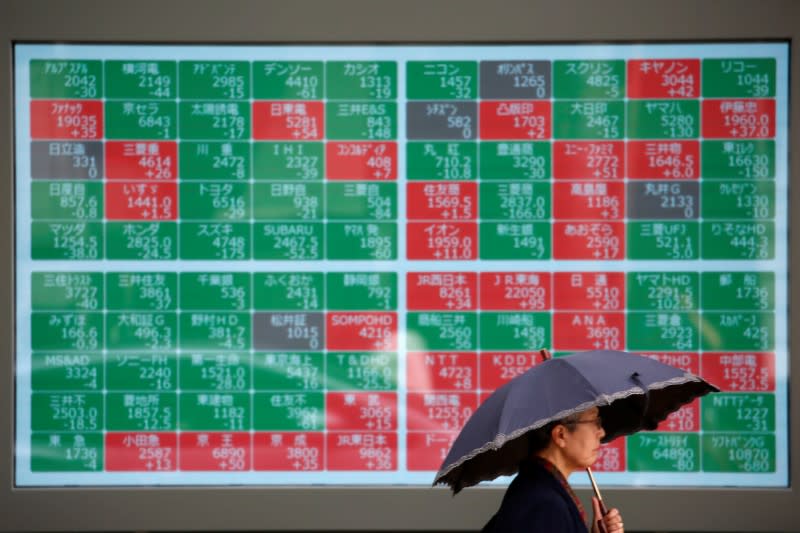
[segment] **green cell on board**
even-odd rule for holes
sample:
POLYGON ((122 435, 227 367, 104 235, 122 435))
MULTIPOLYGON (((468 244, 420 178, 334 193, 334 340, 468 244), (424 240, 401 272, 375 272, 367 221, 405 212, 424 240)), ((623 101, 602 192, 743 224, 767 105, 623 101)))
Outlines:
POLYGON ((41 219, 78 221, 94 221, 102 219, 103 215, 104 197, 103 183, 90 181, 45 181, 33 180, 31 184, 31 216, 32 220, 41 219))
POLYGON ((31 347, 34 351, 39 350, 54 351, 75 350, 83 352, 102 350, 104 346, 104 316, 102 312, 39 312, 33 311, 31 315, 31 347))
POLYGON ((702 59, 702 96, 708 98, 728 97, 751 98, 774 98, 776 94, 776 58, 726 58, 724 59, 702 59))
POLYGON ((251 274, 246 272, 180 272, 179 277, 179 287, 181 298, 178 306, 183 310, 249 310, 251 306, 251 274))
POLYGON ((632 472, 672 472, 676 473, 697 472, 701 471, 701 462, 699 434, 693 433, 641 432, 627 437, 628 470, 632 472))
POLYGON ((179 153, 179 175, 181 180, 244 180, 250 177, 252 168, 249 142, 218 141, 181 141, 178 145, 179 153))
POLYGON ((204 350, 208 351, 231 350, 235 351, 248 350, 251 346, 252 330, 251 317, 249 313, 237 312, 225 312, 199 311, 181 313, 180 320, 179 347, 183 350, 204 350))
POLYGON ((325 97, 324 88, 324 70, 322 61, 254 61, 253 66, 253 99, 299 100, 319 100, 325 97))
POLYGON ((701 349, 708 351, 766 351, 775 349, 775 312, 745 312, 741 311, 713 312, 703 310, 704 329, 701 341, 701 349))
POLYGON ((253 375, 253 387, 259 391, 287 391, 304 392, 321 391, 324 385, 325 375, 325 365, 322 352, 258 352, 254 354, 253 375))
POLYGON ((706 433, 701 436, 702 444, 702 450, 703 470, 709 472, 736 473, 764 473, 776 471, 776 439, 774 434, 706 433))
POLYGON ((31 222, 31 260, 91 260, 102 259, 103 240, 103 224, 99 222, 71 222, 67 223, 55 222, 31 222))
POLYGON ((326 225, 326 258, 333 260, 393 260, 397 258, 398 238, 397 222, 372 222, 368 223, 350 222, 331 222, 326 225))
POLYGON ((71 352, 40 352, 34 351, 31 355, 31 388, 35 391, 95 391, 102 390, 104 386, 104 361, 102 353, 96 352, 77 353, 71 352))
POLYGON ((505 180, 548 180, 551 175, 551 142, 523 142, 504 141, 500 142, 480 142, 480 179, 505 180))
POLYGON ((627 257, 632 259, 667 260, 686 260, 697 259, 700 254, 700 222, 686 221, 677 222, 669 221, 647 222, 638 222, 630 221, 627 225, 627 257))
POLYGON ((326 276, 326 309, 339 311, 346 310, 396 310, 398 303, 398 276, 396 272, 329 272, 326 276))
POLYGON ((180 361, 180 385, 182 390, 196 390, 238 392, 248 392, 251 387, 251 355, 246 352, 218 351, 214 352, 197 352, 183 352, 180 361))
POLYGON ((409 351, 422 352, 433 350, 457 350, 461 351, 476 350, 478 346, 478 324, 477 313, 461 312, 408 312, 407 317, 407 347, 409 351))
POLYGON ((551 257, 551 230, 549 222, 482 222, 479 226, 479 255, 481 259, 506 259, 511 260, 544 259, 551 257))
POLYGON ((191 260, 242 260, 249 259, 251 254, 251 228, 249 223, 185 222, 180 225, 179 241, 180 245, 180 258, 191 260))
POLYGON ((633 351, 695 351, 699 349, 701 328, 700 314, 696 312, 666 312, 628 312, 626 319, 626 331, 631 332, 635 331, 637 335, 628 335, 627 340, 627 349, 633 351))
POLYGON ((771 393, 733 393, 725 392, 707 396, 701 399, 701 419, 704 432, 724 431, 747 432, 774 432, 776 428, 776 404, 775 395, 771 393))
POLYGON ((111 310, 127 310, 168 311, 177 309, 177 273, 173 272, 111 272, 106 275, 107 293, 106 309, 111 310))
POLYGON ((174 99, 177 95, 177 65, 176 61, 134 60, 105 60, 104 65, 106 86, 106 97, 110 99, 174 99))
POLYGON ((322 222, 276 222, 274 223, 254 223, 253 228, 254 259, 281 260, 322 260, 324 239, 322 222))
POLYGON ((397 354, 392 352, 342 352, 338 353, 328 353, 326 361, 326 389, 334 391, 396 391, 398 379, 398 361, 397 354))
POLYGON ((122 100, 122 101, 105 101, 105 137, 109 139, 117 139, 136 140, 141 139, 164 140, 177 139, 178 114, 177 105, 174 101, 122 100))
POLYGON ((174 349, 177 344, 177 318, 175 313, 128 311, 124 312, 109 312, 106 317, 106 348, 114 350, 167 350, 174 349))
POLYGON ((98 431, 103 429, 104 415, 104 394, 99 392, 33 392, 31 396, 31 431, 60 431, 75 432, 98 431))
POLYGON ((630 100, 627 104, 627 137, 633 139, 688 139, 700 137, 700 110, 699 101, 695 100, 630 100))
POLYGON ((232 221, 238 221, 250 218, 252 199, 250 184, 246 183, 224 182, 191 182, 179 184, 179 214, 182 221, 195 220, 210 220, 223 222, 232 221))
POLYGON ((550 313, 526 312, 481 312, 479 322, 479 350, 500 350, 535 351, 551 345, 551 325, 550 313))
POLYGON ((246 61, 179 61, 179 91, 178 95, 181 99, 220 100, 240 100, 250 98, 250 62, 246 61))
POLYGON ((325 203, 325 209, 326 217, 330 220, 372 220, 377 221, 392 220, 397 218, 397 184, 393 182, 330 182, 326 184, 325 203))
POLYGON ((640 272, 626 273, 626 308, 630 310, 653 311, 692 311, 700 309, 700 289, 699 276, 697 272, 674 272, 668 271, 640 272))
POLYGON ((178 422, 178 428, 182 431, 242 431, 251 429, 251 418, 253 414, 251 403, 251 397, 249 393, 222 392, 210 392, 185 392, 181 394, 179 400, 180 418, 178 422))
POLYGON ((108 222, 106 226, 106 255, 108 259, 119 260, 171 260, 177 258, 178 235, 178 225, 174 222, 108 222))
POLYGON ((551 214, 551 185, 547 183, 519 182, 492 182, 479 184, 479 196, 480 216, 481 220, 498 220, 510 222, 529 221, 549 221, 551 214))
POLYGON ((775 140, 727 140, 721 141, 703 140, 701 144, 701 173, 703 178, 724 179, 770 179, 775 177, 776 153, 775 140))
POLYGON ((324 150, 322 142, 254 142, 252 146, 253 154, 253 177, 258 180, 300 180, 309 181, 322 180, 324 175, 324 150))
POLYGON ((321 392, 258 392, 254 395, 253 404, 253 428, 257 431, 319 431, 325 429, 325 395, 321 392))
POLYGON ((555 60, 553 64, 553 98, 590 99, 619 98, 625 97, 625 60, 555 60))
POLYGON ((624 103, 620 101, 596 100, 556 100, 553 105, 553 138, 558 139, 622 139, 625 135, 625 118, 626 112, 624 103))
POLYGON ((106 415, 105 428, 110 431, 175 431, 177 424, 177 401, 178 395, 174 392, 163 393, 149 392, 129 391, 127 392, 109 392, 106 396, 106 415))
POLYGON ((393 61, 327 61, 325 65, 325 95, 330 100, 385 100, 397 98, 397 63, 393 61))
POLYGON ((473 180, 477 178, 477 145, 473 142, 416 142, 406 142, 406 175, 408 180, 473 180))
POLYGON ((248 102, 230 102, 226 103, 212 102, 197 102, 181 101, 178 109, 180 125, 179 131, 181 139, 201 141, 229 141, 244 140, 250 137, 251 112, 248 102))
POLYGON ((702 181, 701 186, 701 216, 705 219, 724 219, 753 220, 774 219, 776 211, 775 182, 771 181, 702 181))
POLYGON ((109 391, 175 392, 178 388, 178 379, 177 356, 174 352, 142 351, 138 352, 119 351, 111 349, 106 358, 107 387, 109 391))
POLYGON ((765 259, 773 259, 775 255, 775 222, 754 222, 729 220, 716 222, 712 221, 702 223, 701 236, 702 240, 701 255, 702 259, 736 259, 740 260, 765 259))
POLYGON ((322 182, 313 182, 309 183, 294 181, 282 182, 272 181, 270 182, 258 182, 253 185, 253 216, 255 220, 284 220, 307 221, 323 220, 324 212, 324 195, 322 182))
POLYGON ((254 309, 259 310, 321 310, 325 304, 325 284, 322 272, 274 272, 266 273, 258 272, 253 274, 253 287, 254 309))
POLYGON ((102 62, 98 60, 65 60, 59 59, 49 60, 31 59, 29 65, 30 93, 31 98, 74 99, 98 99, 104 96, 103 91, 104 83, 102 62))
POLYGON ((407 61, 406 66, 406 96, 409 100, 464 99, 473 99, 477 97, 478 68, 478 61, 407 61))
POLYGON ((31 436, 31 462, 30 467, 32 472, 102 472, 104 468, 104 437, 102 433, 38 433, 34 432, 31 436))
POLYGON ((329 102, 326 106, 325 126, 327 138, 331 140, 369 140, 380 141, 397 139, 397 104, 393 102, 329 102))
POLYGON ((758 311, 775 310, 775 272, 702 272, 701 277, 701 305, 704 310, 731 310, 738 311, 743 310, 758 311))
POLYGON ((103 278, 102 272, 31 272, 31 306, 33 310, 59 310, 92 311, 102 309, 104 305, 103 278))

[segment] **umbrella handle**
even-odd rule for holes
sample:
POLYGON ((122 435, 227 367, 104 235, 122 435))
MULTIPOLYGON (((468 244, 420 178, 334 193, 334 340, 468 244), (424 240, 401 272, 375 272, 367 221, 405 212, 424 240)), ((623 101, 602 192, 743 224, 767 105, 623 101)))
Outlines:
MULTIPOLYGON (((587 466, 586 471, 589 477, 590 481, 594 494, 597 498, 599 503, 601 513, 604 517, 608 513, 608 509, 605 505, 596 482, 593 475, 591 468, 587 466)), ((605 525, 602 521, 598 521, 598 528, 601 533, 606 533, 605 525)))

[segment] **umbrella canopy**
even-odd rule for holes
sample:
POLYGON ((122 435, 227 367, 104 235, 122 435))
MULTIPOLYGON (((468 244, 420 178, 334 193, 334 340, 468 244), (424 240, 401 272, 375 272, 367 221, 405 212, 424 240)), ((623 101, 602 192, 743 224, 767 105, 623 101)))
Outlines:
POLYGON ((694 374, 647 357, 620 351, 596 350, 543 361, 499 388, 481 404, 461 430, 435 478, 434 484, 448 484, 456 494, 463 488, 504 475, 514 474, 528 453, 527 433, 552 422, 593 407, 599 407, 605 434, 603 442, 641 430, 653 429, 672 412, 694 399, 719 389, 694 374))

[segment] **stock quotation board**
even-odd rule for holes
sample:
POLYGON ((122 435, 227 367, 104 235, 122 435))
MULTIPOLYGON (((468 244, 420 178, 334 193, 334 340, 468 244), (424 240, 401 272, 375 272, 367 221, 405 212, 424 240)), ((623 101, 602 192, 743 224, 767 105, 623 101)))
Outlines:
POLYGON ((543 347, 558 356, 590 349, 625 349, 684 368, 716 384, 723 391, 682 407, 656 429, 606 443, 594 468, 604 485, 782 486, 787 485, 788 45, 771 43, 731 44, 410 46, 167 46, 17 44, 15 50, 16 483, 20 486, 250 484, 429 484, 460 428, 490 392, 538 362, 543 347))

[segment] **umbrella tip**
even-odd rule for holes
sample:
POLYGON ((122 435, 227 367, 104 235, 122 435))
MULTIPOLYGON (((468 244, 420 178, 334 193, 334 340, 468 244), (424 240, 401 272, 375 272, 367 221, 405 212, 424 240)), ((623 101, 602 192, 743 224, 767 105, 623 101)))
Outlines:
POLYGON ((552 359, 552 356, 549 350, 545 348, 543 348, 539 350, 540 357, 541 356, 543 361, 546 361, 552 359))

